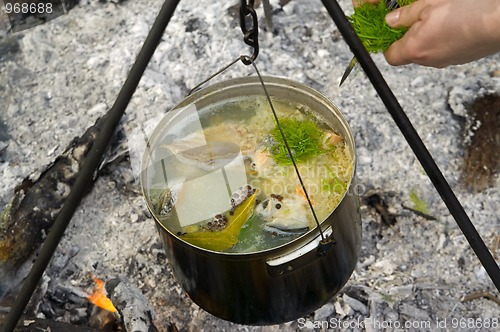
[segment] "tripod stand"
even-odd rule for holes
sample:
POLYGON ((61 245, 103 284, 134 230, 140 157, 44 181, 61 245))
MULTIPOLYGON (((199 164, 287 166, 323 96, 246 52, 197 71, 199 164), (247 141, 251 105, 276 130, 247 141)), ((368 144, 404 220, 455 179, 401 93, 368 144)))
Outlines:
MULTIPOLYGON (((142 76, 144 71, 180 1, 166 0, 146 40, 128 77, 113 106, 108 113, 108 119, 87 158, 80 174, 68 198, 43 246, 39 256, 18 297, 6 321, 5 330, 13 329, 46 267, 62 235, 81 199, 81 194, 92 176, 102 156, 114 130, 117 126, 142 76)), ((496 287, 500 289, 500 273, 496 263, 442 174, 411 124, 391 90, 350 26, 337 2, 332 0, 322 0, 323 4, 328 11, 344 38, 361 65, 371 82, 425 170, 478 257, 493 281, 496 287)))

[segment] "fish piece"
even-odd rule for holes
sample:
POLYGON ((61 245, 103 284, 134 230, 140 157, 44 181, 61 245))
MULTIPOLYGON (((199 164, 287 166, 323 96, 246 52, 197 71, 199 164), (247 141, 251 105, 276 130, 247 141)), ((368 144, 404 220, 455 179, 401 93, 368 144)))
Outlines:
POLYGON ((250 166, 253 172, 260 176, 265 176, 269 175, 268 173, 272 171, 271 167, 275 164, 273 159, 271 157, 268 150, 257 149, 254 153, 250 158, 251 162, 250 166))
MULTIPOLYGON (((308 194, 307 196, 302 186, 297 186, 296 188, 296 192, 307 202, 308 198, 308 194)), ((315 204, 313 200, 309 197, 309 199, 311 203, 311 205, 313 205, 315 204)))
POLYGON ((187 150, 198 147, 206 145, 207 141, 203 132, 198 131, 181 138, 175 137, 171 143, 166 144, 159 146, 169 149, 172 153, 176 155, 181 152, 187 150))
POLYGON ((309 223, 307 217, 307 210, 303 203, 297 199, 291 198, 284 198, 278 195, 271 195, 271 197, 263 201, 257 206, 255 211, 265 222, 263 228, 265 230, 280 235, 292 235, 306 233, 309 229, 309 223))
POLYGON ((277 227, 273 227, 268 225, 264 225, 263 230, 277 236, 284 236, 282 237, 288 236, 301 235, 306 233, 309 229, 308 227, 304 228, 296 229, 281 229, 277 227))
POLYGON ((326 132, 323 138, 323 146, 324 148, 328 148, 332 146, 336 146, 343 141, 343 138, 340 136, 332 132, 326 132))
POLYGON ((306 233, 310 229, 307 225, 307 219, 304 224, 304 220, 301 220, 293 218, 286 218, 278 217, 269 222, 264 224, 263 229, 268 232, 278 235, 284 236, 295 235, 306 233))
POLYGON ((206 141, 203 133, 196 132, 196 133, 191 134, 180 140, 176 140, 170 144, 164 145, 162 147, 166 148, 172 152, 182 163, 198 167, 207 171, 213 171, 222 168, 236 158, 240 153, 240 147, 236 144, 231 142, 213 141, 206 141))
POLYGON ((249 128, 239 123, 229 122, 224 122, 218 125, 204 128, 203 133, 208 141, 216 141, 231 142, 237 144, 240 148, 243 154, 248 155, 252 154, 255 149, 257 142, 258 136, 252 133, 249 128))
POLYGON ((258 206, 257 204, 256 210, 255 212, 261 216, 264 220, 271 220, 274 216, 278 214, 278 212, 281 208, 281 200, 275 197, 271 197, 267 199, 262 201, 258 206))
POLYGON ((176 155, 179 160, 184 163, 193 165, 208 171, 213 171, 222 168, 233 160, 240 154, 240 150, 237 144, 226 142, 210 142, 206 145, 183 151, 176 155))

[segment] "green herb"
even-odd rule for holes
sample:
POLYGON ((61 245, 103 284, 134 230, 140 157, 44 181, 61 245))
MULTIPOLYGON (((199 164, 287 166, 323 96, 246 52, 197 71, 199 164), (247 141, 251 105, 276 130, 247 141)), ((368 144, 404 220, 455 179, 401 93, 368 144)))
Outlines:
MULTIPOLYGON (((408 29, 404 27, 400 28, 393 28, 388 25, 385 20, 386 14, 390 11, 386 6, 384 1, 380 1, 378 4, 367 3, 363 3, 354 8, 354 14, 349 17, 348 18, 356 33, 364 45, 368 52, 376 53, 385 51, 393 43, 401 38, 405 34, 408 29)), ((398 0, 398 6, 404 6, 410 4, 416 0, 398 0)))
MULTIPOLYGON (((319 154, 324 150, 322 147, 322 140, 324 133, 320 130, 318 128, 315 122, 311 120, 302 121, 294 119, 281 119, 280 124, 295 161, 299 163, 303 162, 319 154)), ((271 130, 271 134, 275 142, 275 143, 270 150, 272 156, 277 163, 283 165, 291 165, 292 163, 289 153, 284 142, 283 137, 277 125, 276 127, 271 130)))
POLYGON ((410 200, 412 201, 413 205, 413 209, 424 214, 429 215, 429 214, 426 202, 418 197, 418 196, 415 189, 413 189, 410 193, 410 200))

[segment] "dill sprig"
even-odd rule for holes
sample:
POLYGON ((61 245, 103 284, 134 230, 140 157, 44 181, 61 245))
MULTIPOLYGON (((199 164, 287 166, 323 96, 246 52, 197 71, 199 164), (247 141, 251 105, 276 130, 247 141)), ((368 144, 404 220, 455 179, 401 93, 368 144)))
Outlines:
MULTIPOLYGON (((322 147, 322 140, 324 133, 320 130, 318 128, 315 122, 311 120, 302 121, 294 119, 282 119, 280 122, 283 133, 292 152, 295 161, 298 163, 305 161, 319 154, 324 150, 322 147)), ((281 165, 291 165, 292 162, 280 131, 277 126, 270 131, 275 143, 270 149, 271 155, 276 162, 281 165)))
MULTIPOLYGON (((385 21, 385 15, 390 11, 386 6, 383 0, 376 4, 368 3, 363 3, 354 8, 354 14, 349 17, 348 18, 356 33, 369 53, 373 53, 384 52, 393 43, 401 38, 405 34, 408 29, 404 27, 400 28, 391 28, 385 21)), ((403 6, 408 5, 416 0, 398 0, 398 5, 403 6)))

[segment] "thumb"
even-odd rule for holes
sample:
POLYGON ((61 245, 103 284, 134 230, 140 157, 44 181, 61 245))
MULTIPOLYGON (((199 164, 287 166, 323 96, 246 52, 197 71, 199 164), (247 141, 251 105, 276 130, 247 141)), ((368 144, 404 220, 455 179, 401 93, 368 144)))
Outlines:
POLYGON ((395 28, 398 27, 409 27, 418 21, 423 7, 424 1, 416 1, 411 4, 394 10, 388 13, 385 17, 385 19, 388 25, 395 28))

